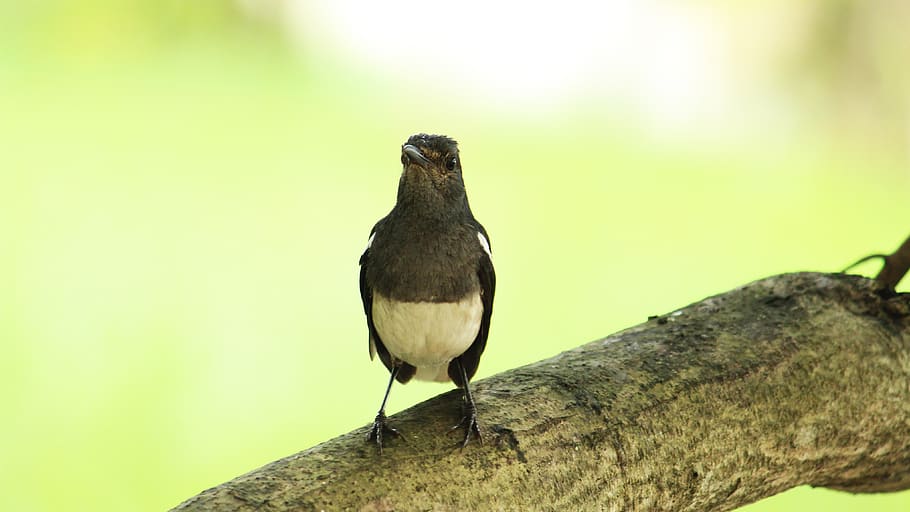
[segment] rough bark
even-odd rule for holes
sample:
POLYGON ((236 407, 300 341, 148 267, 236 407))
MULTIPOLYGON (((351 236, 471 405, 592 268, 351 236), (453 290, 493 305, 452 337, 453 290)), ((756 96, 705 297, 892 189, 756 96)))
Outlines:
POLYGON ((486 443, 455 450, 458 436, 445 434, 459 417, 459 392, 450 391, 393 416, 390 421, 409 435, 407 441, 392 440, 381 457, 364 439, 365 427, 270 464, 193 497, 175 509, 185 511, 236 510, 669 510, 726 511, 803 484, 860 492, 884 492, 910 488, 910 294, 897 294, 873 281, 856 276, 803 273, 771 277, 706 300, 556 356, 479 381, 473 386, 486 443))

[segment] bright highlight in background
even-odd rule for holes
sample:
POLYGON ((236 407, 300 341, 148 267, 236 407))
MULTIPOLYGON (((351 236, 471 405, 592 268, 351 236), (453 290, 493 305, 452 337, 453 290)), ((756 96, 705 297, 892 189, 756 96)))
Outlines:
POLYGON ((480 1, 415 3, 397 0, 375 4, 344 0, 324 3, 287 3, 292 28, 305 45, 324 45, 337 49, 383 76, 430 90, 444 101, 480 101, 514 110, 558 108, 584 97, 627 104, 661 123, 682 123, 729 107, 734 60, 723 40, 727 36, 721 19, 709 10, 650 0, 636 1, 590 2, 575 0, 537 4, 480 1))

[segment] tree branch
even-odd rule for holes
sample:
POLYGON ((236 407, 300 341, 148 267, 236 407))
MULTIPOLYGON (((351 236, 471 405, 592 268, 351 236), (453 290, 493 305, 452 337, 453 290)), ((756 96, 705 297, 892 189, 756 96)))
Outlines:
POLYGON ((802 484, 859 492, 888 492, 910 487, 910 294, 897 294, 858 276, 804 273, 775 276, 728 292, 548 359, 481 380, 473 387, 487 443, 454 450, 457 440, 445 433, 459 419, 459 391, 448 392, 395 415, 391 420, 408 434, 408 442, 392 441, 381 457, 364 439, 365 427, 263 467, 193 497, 175 509, 185 511, 236 510, 506 510, 529 509, 574 510, 729 510, 802 484))

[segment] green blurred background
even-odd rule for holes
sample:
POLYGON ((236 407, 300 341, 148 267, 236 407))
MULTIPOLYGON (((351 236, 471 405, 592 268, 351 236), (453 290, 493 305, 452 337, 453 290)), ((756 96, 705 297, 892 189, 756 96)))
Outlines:
MULTIPOLYGON (((437 6, 391 1, 363 7, 354 2, 118 0, 0 2, 0 510, 163 510, 208 487, 369 422, 379 403, 388 372, 367 357, 367 339, 357 287, 357 262, 371 225, 392 207, 397 186, 399 146, 411 132, 442 132, 459 139, 473 208, 491 234, 499 283, 493 329, 479 378, 531 362, 772 273, 806 270, 835 271, 863 255, 893 250, 908 233, 910 214, 910 55, 907 4, 896 1, 722 2, 607 2, 596 7, 572 0, 537 9, 471 1, 437 6)), ((909 510, 910 493, 863 497, 801 487, 742 510, 909 510)), ((449 389, 443 385, 420 383, 393 389, 390 413, 449 389)))

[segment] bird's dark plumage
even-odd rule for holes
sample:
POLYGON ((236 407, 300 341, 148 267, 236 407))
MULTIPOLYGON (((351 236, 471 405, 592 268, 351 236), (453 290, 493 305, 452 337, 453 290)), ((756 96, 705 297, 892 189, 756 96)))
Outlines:
MULTIPOLYGON (((430 380, 450 380, 465 390, 467 406, 465 445, 473 432, 479 435, 473 401, 467 384, 476 371, 488 337, 495 289, 495 277, 487 232, 473 216, 466 196, 457 142, 447 136, 420 134, 410 137, 402 147, 402 173, 395 207, 372 228, 367 248, 360 259, 360 288, 370 339, 370 356, 376 353, 395 379, 404 384, 414 377, 430 380)), ((385 426, 384 401, 370 435, 382 447, 382 431, 397 432, 385 426)))

